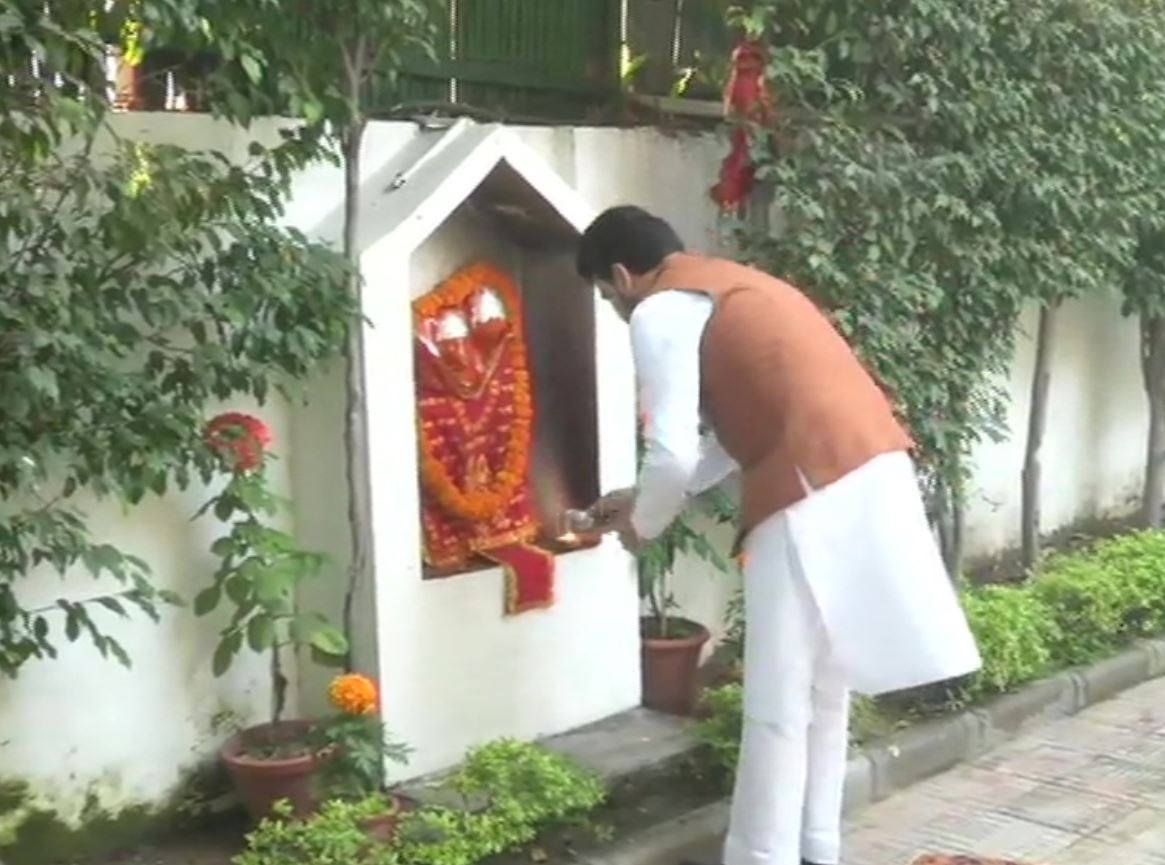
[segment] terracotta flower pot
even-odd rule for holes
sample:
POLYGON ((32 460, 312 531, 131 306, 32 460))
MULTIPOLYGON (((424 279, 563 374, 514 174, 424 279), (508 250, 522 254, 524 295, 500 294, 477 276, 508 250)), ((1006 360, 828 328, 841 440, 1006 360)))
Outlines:
POLYGON ((390 797, 390 810, 367 821, 366 830, 370 839, 378 843, 386 845, 391 844, 402 821, 409 811, 415 809, 415 804, 409 800, 395 795, 390 797))
POLYGON ((326 752, 297 752, 296 745, 305 741, 312 728, 312 723, 307 721, 284 721, 274 725, 267 723, 246 729, 232 737, 223 747, 221 754, 248 813, 257 821, 269 815, 275 802, 285 799, 290 802, 295 816, 304 817, 316 811, 320 803, 317 791, 317 780, 320 770, 333 756, 326 752), (258 754, 269 749, 272 753, 270 757, 258 754))
POLYGON ((697 700, 697 675, 701 651, 710 638, 710 632, 700 624, 681 619, 671 619, 668 637, 658 637, 655 619, 641 619, 642 704, 647 708, 673 715, 689 716, 693 713, 697 700))

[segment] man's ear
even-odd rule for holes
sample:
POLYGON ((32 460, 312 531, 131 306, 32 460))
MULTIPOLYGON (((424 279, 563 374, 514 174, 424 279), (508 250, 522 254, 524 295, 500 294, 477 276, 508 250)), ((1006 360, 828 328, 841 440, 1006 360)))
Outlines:
POLYGON ((634 287, 633 276, 626 266, 620 263, 614 263, 611 269, 611 284, 622 297, 630 297, 634 295, 634 287))

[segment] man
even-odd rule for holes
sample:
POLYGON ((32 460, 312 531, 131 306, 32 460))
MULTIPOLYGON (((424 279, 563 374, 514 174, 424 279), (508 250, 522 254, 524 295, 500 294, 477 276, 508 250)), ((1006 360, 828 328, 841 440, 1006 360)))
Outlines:
POLYGON ((623 206, 603 212, 583 235, 576 267, 628 319, 645 426, 646 451, 636 490, 612 493, 599 502, 630 550, 660 534, 683 510, 687 499, 739 471, 741 488, 739 548, 743 548, 746 621, 742 747, 723 865, 838 865, 850 689, 873 695, 961 676, 979 669, 980 658, 926 520, 909 450, 913 446, 888 402, 839 333, 804 295, 778 279, 732 262, 688 254, 669 224, 636 207, 623 206))

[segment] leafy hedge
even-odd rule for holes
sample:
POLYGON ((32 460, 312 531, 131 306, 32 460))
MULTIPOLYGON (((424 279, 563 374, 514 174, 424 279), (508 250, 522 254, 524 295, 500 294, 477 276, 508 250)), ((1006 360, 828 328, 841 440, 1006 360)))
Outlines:
MULTIPOLYGON (((962 591, 963 606, 983 657, 983 667, 975 676, 946 686, 948 711, 1012 690, 1054 672, 1109 656, 1135 639, 1165 634, 1165 531, 1131 533, 1099 544, 1088 551, 1056 556, 1046 561, 1036 577, 1026 583, 967 588, 962 591)), ((741 714, 740 686, 732 684, 708 693, 704 699, 708 715, 696 730, 714 765, 732 772, 738 750, 741 714)), ((878 701, 857 700, 851 726, 853 739, 858 742, 891 722, 883 715, 879 724, 878 701)), ((921 700, 909 710, 933 712, 934 702, 921 700)))
POLYGON ((293 820, 287 807, 265 820, 247 837, 247 849, 233 860, 234 865, 469 865, 529 844, 546 827, 583 818, 605 801, 607 791, 599 778, 570 759, 538 745, 500 739, 470 751, 463 765, 444 782, 450 801, 461 802, 464 808, 426 806, 406 814, 391 844, 372 843, 367 829, 370 821, 388 812, 384 798, 378 795, 357 803, 332 799, 317 814, 305 820, 293 820))
POLYGON ((1053 557, 1041 569, 1036 578, 1018 587, 994 586, 964 591, 964 606, 984 657, 984 668, 961 688, 966 699, 975 700, 1005 692, 1056 670, 1091 662, 1110 654, 1137 638, 1165 634, 1165 531, 1133 533, 1098 544, 1088 552, 1053 557))

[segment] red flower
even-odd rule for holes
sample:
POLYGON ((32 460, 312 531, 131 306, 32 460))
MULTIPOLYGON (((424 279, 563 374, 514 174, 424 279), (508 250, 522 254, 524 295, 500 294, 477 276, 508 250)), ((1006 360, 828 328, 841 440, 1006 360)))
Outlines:
POLYGON ((264 455, 273 438, 269 427, 259 418, 240 412, 225 412, 214 417, 208 424, 205 431, 205 439, 210 448, 221 457, 233 472, 245 472, 259 468, 262 464, 264 455))

